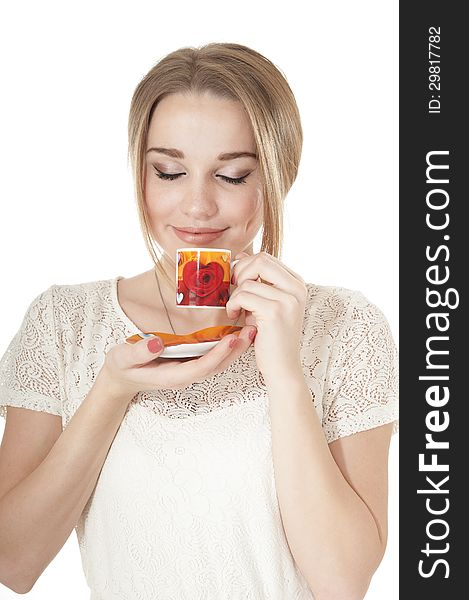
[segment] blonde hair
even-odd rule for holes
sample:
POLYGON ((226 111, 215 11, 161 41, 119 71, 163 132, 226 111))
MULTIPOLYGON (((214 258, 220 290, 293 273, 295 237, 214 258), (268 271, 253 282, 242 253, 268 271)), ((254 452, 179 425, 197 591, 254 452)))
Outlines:
POLYGON ((250 120, 256 144, 263 195, 263 232, 261 250, 280 258, 282 249, 283 227, 283 202, 296 178, 302 149, 303 137, 299 111, 293 94, 283 74, 271 61, 251 48, 235 43, 211 43, 200 47, 184 47, 170 53, 161 60, 147 73, 136 87, 131 102, 128 125, 128 153, 131 163, 140 223, 146 245, 156 267, 160 267, 152 242, 159 246, 152 234, 144 200, 145 158, 148 131, 154 109, 163 98, 173 93, 190 93, 199 94, 210 92, 217 97, 241 102, 250 120))

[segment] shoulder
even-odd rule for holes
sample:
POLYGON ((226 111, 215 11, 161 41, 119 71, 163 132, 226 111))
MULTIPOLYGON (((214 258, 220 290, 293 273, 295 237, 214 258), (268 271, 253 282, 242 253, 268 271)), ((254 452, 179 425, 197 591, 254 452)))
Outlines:
POLYGON ((84 298, 91 299, 95 298, 97 299, 105 297, 109 294, 112 288, 115 278, 96 280, 86 282, 54 284, 50 287, 55 303, 59 303, 68 300, 72 301, 78 299, 84 298))
POLYGON ((314 283, 306 283, 307 293, 304 322, 305 328, 310 327, 314 324, 318 327, 329 327, 329 333, 332 325, 338 326, 344 321, 351 306, 354 302, 363 297, 360 291, 336 285, 325 285, 314 283))
POLYGON ((308 306, 308 301, 313 304, 323 301, 330 302, 338 302, 342 304, 348 304, 351 298, 354 294, 359 293, 358 290, 350 289, 342 286, 334 285, 327 285, 315 283, 306 283, 307 293, 307 304, 308 306))
POLYGON ((48 295, 51 304, 53 308, 55 318, 57 323, 81 316, 86 317, 88 314, 96 312, 100 307, 109 306, 112 302, 112 291, 115 278, 114 278, 75 283, 65 283, 53 284, 44 293, 48 295))
POLYGON ((357 339, 369 335, 376 337, 382 336, 390 339, 392 336, 388 320, 379 307, 365 295, 362 291, 341 286, 327 285, 321 285, 313 283, 305 283, 308 291, 303 324, 303 334, 306 339, 321 336, 326 336, 333 341, 342 341, 345 345, 350 345, 351 338, 357 339))

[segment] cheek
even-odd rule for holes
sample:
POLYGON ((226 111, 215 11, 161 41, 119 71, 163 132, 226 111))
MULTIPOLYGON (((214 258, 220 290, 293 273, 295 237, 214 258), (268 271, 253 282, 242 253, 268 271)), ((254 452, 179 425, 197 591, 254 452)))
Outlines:
POLYGON ((247 218, 252 226, 260 226, 263 221, 263 195, 261 190, 257 189, 253 195, 250 200, 249 214, 247 218))
POLYGON ((244 222, 251 219, 260 212, 262 214, 262 204, 255 192, 251 192, 250 194, 233 202, 226 202, 226 211, 230 213, 230 217, 232 216, 233 220, 237 222, 244 222))
POLYGON ((158 192, 157 185, 150 179, 146 181, 144 196, 146 208, 149 216, 154 218, 159 217, 159 218, 172 213, 174 206, 176 206, 176 199, 172 197, 171 193, 166 193, 162 194, 158 192))
POLYGON ((263 205, 262 194, 255 191, 249 197, 245 198, 245 202, 239 202, 230 216, 231 222, 242 226, 242 227, 246 232, 255 233, 263 223, 263 205))

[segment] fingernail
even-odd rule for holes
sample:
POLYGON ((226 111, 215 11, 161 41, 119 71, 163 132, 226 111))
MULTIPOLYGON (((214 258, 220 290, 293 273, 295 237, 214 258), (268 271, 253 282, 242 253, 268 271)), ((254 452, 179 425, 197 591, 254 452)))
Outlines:
POLYGON ((233 348, 236 344, 238 341, 238 337, 235 337, 231 339, 229 343, 230 348, 233 348))
POLYGON ((154 338, 150 340, 147 342, 147 346, 150 352, 155 353, 161 350, 163 346, 162 342, 159 337, 154 337, 154 338))
POLYGON ((257 333, 257 329, 254 329, 250 331, 248 335, 250 340, 253 341, 257 333))

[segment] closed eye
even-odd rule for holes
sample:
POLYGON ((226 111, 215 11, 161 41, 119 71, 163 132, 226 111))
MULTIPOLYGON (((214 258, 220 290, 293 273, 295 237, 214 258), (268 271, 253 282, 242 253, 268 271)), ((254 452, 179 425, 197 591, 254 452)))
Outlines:
MULTIPOLYGON (((160 171, 154 166, 153 167, 157 175, 160 179, 167 180, 175 180, 185 173, 178 173, 172 174, 164 173, 160 171)), ((231 178, 226 176, 220 175, 215 175, 225 181, 234 185, 246 183, 246 178, 249 174, 238 178, 231 178)))

